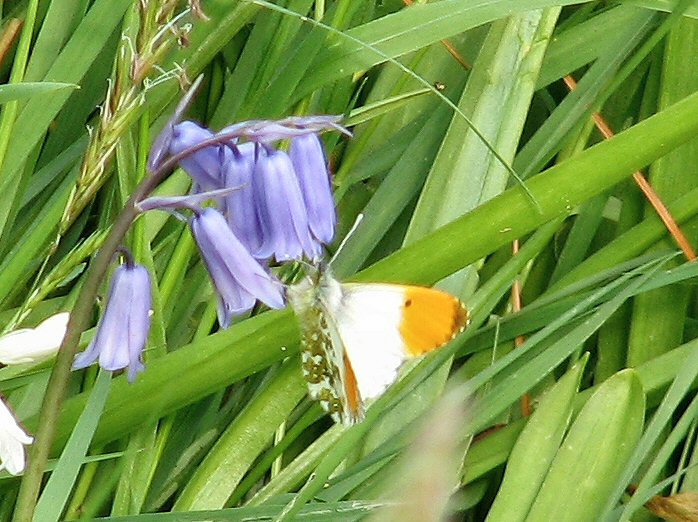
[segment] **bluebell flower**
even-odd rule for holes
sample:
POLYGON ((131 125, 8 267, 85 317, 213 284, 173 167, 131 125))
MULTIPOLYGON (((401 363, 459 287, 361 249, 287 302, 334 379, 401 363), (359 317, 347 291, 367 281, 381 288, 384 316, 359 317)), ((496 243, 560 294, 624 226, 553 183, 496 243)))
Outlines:
POLYGON ((198 211, 190 222, 193 235, 198 246, 205 264, 211 277, 218 295, 218 317, 221 327, 225 328, 229 327, 233 316, 242 314, 252 309, 257 299, 272 308, 281 308, 285 306, 281 284, 272 277, 252 256, 231 230, 223 216, 214 208, 208 208, 198 211))
POLYGON ((235 235, 249 251, 254 252, 260 248, 262 240, 262 231, 257 209, 257 202, 252 179, 255 166, 255 157, 259 149, 260 153, 262 148, 251 142, 231 147, 232 153, 222 168, 226 187, 232 191, 225 197, 224 212, 230 227, 235 235))
POLYGON ((154 172, 166 159, 169 154, 171 144, 174 132, 174 128, 179 122, 192 101, 192 100, 203 80, 203 75, 199 75, 192 84, 178 104, 172 116, 166 123, 161 131, 154 141, 148 157, 147 165, 150 172, 154 172))
POLYGON ((330 179, 321 141, 316 134, 312 133, 292 138, 289 154, 295 171, 297 175, 307 212, 309 227, 315 238, 325 245, 331 243, 334 237, 336 222, 337 221, 330 179))
MULTIPOLYGON (((196 183, 195 191, 209 191, 224 188, 224 181, 221 171, 222 165, 230 153, 227 148, 219 145, 210 145, 186 157, 179 162, 181 166, 192 178, 196 183)), ((169 145, 169 151, 172 155, 177 154, 213 136, 212 132, 190 121, 184 121, 174 126, 169 145)))
POLYGON ((311 259, 318 259, 322 253, 321 245, 312 237, 309 227, 307 211, 296 174, 289 156, 285 152, 267 149, 266 154, 262 153, 258 155, 253 175, 254 192, 257 199, 257 207, 262 233, 262 244, 253 254, 261 260, 275 257, 279 262, 307 257, 311 259))
POLYGON ((105 311, 98 324, 94 338, 86 350, 77 355, 73 363, 73 369, 82 369, 98 361, 103 369, 113 371, 128 368, 128 378, 132 383, 138 372, 143 371, 142 353, 146 343, 150 326, 150 312, 152 303, 150 274, 146 268, 130 261, 119 266, 114 272, 105 311))

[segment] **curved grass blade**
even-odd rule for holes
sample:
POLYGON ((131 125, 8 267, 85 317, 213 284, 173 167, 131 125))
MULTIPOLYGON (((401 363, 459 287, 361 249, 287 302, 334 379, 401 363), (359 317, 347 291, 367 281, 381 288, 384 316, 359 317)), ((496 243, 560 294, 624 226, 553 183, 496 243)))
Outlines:
POLYGON ((71 83, 51 82, 27 82, 23 83, 18 83, 14 84, 0 85, 0 105, 12 101, 25 99, 61 90, 71 90, 78 89, 79 85, 71 83))

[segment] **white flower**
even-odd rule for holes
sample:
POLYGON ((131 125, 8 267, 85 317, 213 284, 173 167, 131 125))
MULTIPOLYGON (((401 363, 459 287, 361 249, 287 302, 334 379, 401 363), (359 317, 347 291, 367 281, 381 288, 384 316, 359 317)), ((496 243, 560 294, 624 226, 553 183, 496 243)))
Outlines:
POLYGON ((23 445, 27 445, 33 443, 33 438, 24 432, 24 430, 19 426, 12 413, 4 401, 0 400, 0 470, 5 469, 12 475, 17 475, 23 472, 25 465, 25 455, 23 445))
POLYGON ((54 355, 58 350, 66 331, 69 316, 69 312, 61 312, 46 319, 35 328, 29 328, 17 330, 0 337, 0 363, 8 365, 36 362, 46 359, 54 355))

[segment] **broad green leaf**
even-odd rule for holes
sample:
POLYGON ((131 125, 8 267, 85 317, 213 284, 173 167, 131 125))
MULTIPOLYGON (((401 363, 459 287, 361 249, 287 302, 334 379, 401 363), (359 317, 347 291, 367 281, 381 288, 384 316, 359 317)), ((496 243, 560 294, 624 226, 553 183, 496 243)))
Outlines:
MULTIPOLYGON (((505 160, 510 162, 514 156, 535 85, 535 80, 551 33, 560 9, 533 11, 503 19, 493 23, 459 103, 459 107, 505 160)), ((405 242, 409 244, 496 196, 505 189, 509 180, 509 173, 491 154, 483 142, 458 115, 454 114, 413 214, 405 242)), ((461 289, 457 283, 451 290, 461 296, 461 289)))
MULTIPOLYGON (((688 287, 675 286, 653 291, 637 297, 633 305, 628 344, 628 366, 635 366, 660 354, 680 344, 683 339, 682 330, 691 296, 688 287)), ((698 20, 683 18, 670 31, 664 49, 660 106, 665 107, 698 90, 698 72, 685 69, 685 62, 698 51, 698 20)), ((698 139, 694 138, 676 150, 654 162, 650 169, 649 180, 655 190, 664 203, 670 203, 692 190, 698 188, 698 173, 692 168, 698 160, 698 139)), ((693 219, 682 224, 682 229, 690 244, 695 245, 698 238, 698 221, 693 219)), ((647 204, 646 213, 655 214, 655 210, 647 204)), ((657 247, 667 247, 666 243, 657 247)))
POLYGON ((55 91, 66 90, 72 90, 80 87, 74 84, 55 82, 27 82, 12 84, 0 85, 0 105, 15 100, 19 100, 39 96, 46 95, 55 91))
POLYGON ((306 393, 305 387, 298 361, 294 359, 286 362, 274 380, 256 397, 249 403, 245 409, 226 430, 201 464, 182 492, 175 505, 175 510, 182 511, 222 508, 252 464, 272 438, 276 429, 290 414, 293 409, 306 393))
POLYGON ((601 513, 641 435, 644 419, 645 399, 642 387, 634 371, 629 369, 620 372, 603 383, 591 397, 577 417, 556 456, 527 517, 526 522, 547 522, 553 520, 564 522, 585 522, 599 519, 601 513))
POLYGON ((545 395, 540 401, 517 440, 508 459, 505 474, 495 499, 487 516, 487 522, 495 522, 504 521, 509 522, 524 521, 534 501, 556 455, 571 419, 575 397, 588 356, 582 359, 552 387, 547 390, 545 395))

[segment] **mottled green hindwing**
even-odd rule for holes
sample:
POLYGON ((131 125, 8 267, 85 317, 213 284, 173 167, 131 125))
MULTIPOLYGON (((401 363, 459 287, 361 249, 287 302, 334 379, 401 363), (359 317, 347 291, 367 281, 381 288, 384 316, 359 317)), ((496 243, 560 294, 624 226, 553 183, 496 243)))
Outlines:
POLYGON ((312 399, 319 401, 323 409, 327 411, 335 422, 351 424, 359 420, 356 412, 352 412, 346 389, 346 370, 344 362, 345 352, 343 343, 333 319, 327 310, 319 287, 306 281, 290 287, 288 291, 288 298, 297 316, 301 330, 301 359, 303 375, 308 384, 309 394, 312 399))
POLYGON ((333 334, 328 324, 326 315, 320 306, 313 306, 308 311, 302 325, 301 356, 303 374, 307 382, 311 398, 319 401, 321 405, 332 417, 337 422, 341 421, 343 406, 346 402, 346 398, 344 397, 340 366, 342 360, 340 355, 336 353, 333 341, 333 334))

